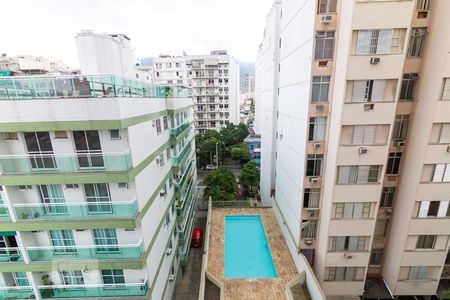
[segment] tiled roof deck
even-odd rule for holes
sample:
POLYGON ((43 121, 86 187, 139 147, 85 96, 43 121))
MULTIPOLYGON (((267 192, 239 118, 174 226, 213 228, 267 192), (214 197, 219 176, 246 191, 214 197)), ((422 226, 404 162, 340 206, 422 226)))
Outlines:
MULTIPOLYGON (((281 231, 276 221, 276 217, 271 208, 213 208, 211 218, 211 231, 208 258, 208 264, 207 269, 213 275, 223 284, 223 290, 224 299, 237 300, 286 299, 286 284, 299 274, 292 259, 281 231), (225 224, 225 215, 260 215, 264 226, 264 230, 268 241, 272 256, 278 276, 276 279, 230 279, 224 278, 225 224)), ((308 299, 309 295, 303 298, 308 299)))

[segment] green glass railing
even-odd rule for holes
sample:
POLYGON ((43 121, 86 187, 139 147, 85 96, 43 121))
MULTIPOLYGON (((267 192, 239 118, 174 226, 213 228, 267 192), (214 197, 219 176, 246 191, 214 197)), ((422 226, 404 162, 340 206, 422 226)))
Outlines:
POLYGON ((191 142, 189 141, 184 147, 178 154, 178 155, 173 158, 173 166, 178 167, 181 162, 186 154, 188 153, 191 147, 191 142))
POLYGON ((72 75, 70 76, 28 76, 0 77, 0 100, 15 100, 38 99, 61 98, 84 98, 107 97, 134 97, 157 98, 169 98, 190 97, 191 93, 190 89, 179 86, 160 86, 134 80, 130 80, 117 76, 108 75, 102 76, 101 75, 95 76, 72 75))
POLYGON ((88 260, 93 259, 97 260, 108 259, 138 259, 144 254, 144 248, 141 240, 140 244, 130 245, 86 245, 65 246, 33 247, 27 247, 27 252, 31 261, 42 261, 65 260, 88 260))
POLYGON ((0 155, 0 171, 3 175, 14 174, 45 173, 98 172, 123 172, 132 169, 131 153, 129 151, 122 153, 104 153, 74 154, 40 154, 18 155, 0 155))
POLYGON ((174 129, 171 129, 170 133, 170 137, 173 138, 175 138, 179 136, 184 130, 190 126, 190 123, 186 121, 182 124, 181 125, 174 129))
POLYGON ((9 287, 0 287, 0 299, 35 299, 33 288, 29 286, 13 286, 9 287))
POLYGON ((15 204, 13 206, 14 210, 18 219, 21 220, 48 220, 71 219, 99 219, 122 218, 132 218, 138 213, 138 207, 136 199, 132 201, 126 202, 111 202, 107 201, 103 202, 79 202, 57 203, 15 204))
POLYGON ((186 180, 188 176, 188 175, 192 169, 193 161, 191 160, 188 164, 188 165, 185 169, 181 178, 181 179, 176 182, 175 183, 175 191, 178 192, 180 191, 186 180))
POLYGON ((40 286, 38 288, 40 293, 43 298, 79 298, 112 297, 126 297, 127 299, 130 297, 146 296, 148 289, 147 281, 141 283, 108 284, 98 285, 62 285, 40 286))
POLYGON ((176 214, 179 216, 181 216, 184 209, 186 205, 187 200, 189 200, 188 196, 189 197, 193 192, 193 180, 190 180, 189 183, 187 190, 187 192, 183 193, 182 194, 181 198, 178 202, 177 200, 177 207, 176 205, 177 211, 180 212, 176 214))
MULTIPOLYGON (((11 221, 11 219, 7 208, 2 204, 0 204, 0 222, 3 221, 11 221)), ((1 203, 3 203, 3 202, 0 196, 0 199, 1 203)))
POLYGON ((180 216, 176 218, 179 223, 180 228, 184 231, 189 221, 191 221, 190 217, 194 207, 194 203, 193 199, 192 194, 186 200, 186 204, 180 216))
POLYGON ((19 248, 15 247, 9 247, 7 248, 0 248, 0 262, 20 262, 24 261, 23 255, 22 254, 19 248))

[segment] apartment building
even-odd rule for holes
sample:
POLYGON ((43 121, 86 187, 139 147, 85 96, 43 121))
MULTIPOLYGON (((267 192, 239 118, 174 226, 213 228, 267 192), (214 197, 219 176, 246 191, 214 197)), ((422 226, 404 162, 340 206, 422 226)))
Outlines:
POLYGON ((329 297, 362 296, 366 298, 387 298, 404 295, 432 296, 449 289, 450 183, 449 111, 450 87, 450 26, 447 15, 450 11, 450 2, 419 0, 400 1, 284 0, 275 3, 267 18, 265 33, 256 64, 256 96, 257 130, 262 134, 261 173, 261 192, 265 201, 272 201, 294 257, 299 251, 308 258, 324 291, 329 297))
POLYGON ((179 57, 162 56, 154 60, 154 72, 153 77, 155 83, 172 85, 173 84, 181 84, 192 87, 192 94, 194 103, 195 123, 195 128, 197 133, 202 133, 207 129, 219 130, 228 123, 239 124, 240 81, 239 66, 233 57, 225 51, 211 51, 211 55, 191 55, 179 57))
MULTIPOLYGON (((192 100, 189 89, 177 87, 163 87, 128 78, 122 75, 83 75, 70 76, 20 76, 0 78, 0 201, 0 298, 5 299, 100 298, 131 299, 171 299, 175 280, 182 264, 186 261, 190 245, 190 235, 193 227, 196 172, 192 100)), ((81 56, 89 53, 86 40, 77 40, 81 56)), ((97 43, 98 39, 91 39, 91 43, 97 43)), ((98 47, 109 47, 102 43, 98 47)))
POLYGON ((13 56, 7 56, 6 54, 2 54, 0 58, 0 76, 28 75, 49 74, 57 74, 64 75, 73 74, 78 72, 78 70, 70 68, 63 62, 59 60, 57 61, 52 61, 48 59, 42 57, 38 57, 29 55, 13 56))

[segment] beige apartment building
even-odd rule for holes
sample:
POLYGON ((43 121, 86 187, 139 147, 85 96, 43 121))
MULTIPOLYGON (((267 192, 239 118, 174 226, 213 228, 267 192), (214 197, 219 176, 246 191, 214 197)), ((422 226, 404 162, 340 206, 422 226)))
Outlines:
POLYGON ((284 0, 275 2, 268 16, 265 33, 256 64, 257 132, 262 134, 261 189, 264 200, 271 199, 293 256, 303 253, 313 267, 326 296, 360 296, 383 299, 404 295, 433 296, 450 289, 450 204, 450 0, 284 0))

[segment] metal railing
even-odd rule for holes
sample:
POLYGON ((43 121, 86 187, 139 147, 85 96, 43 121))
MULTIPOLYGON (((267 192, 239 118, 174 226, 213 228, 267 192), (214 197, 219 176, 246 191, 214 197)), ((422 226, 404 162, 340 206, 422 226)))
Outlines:
POLYGON ((26 76, 4 77, 0 78, 0 100, 15 100, 38 99, 61 98, 86 98, 109 97, 134 97, 157 98, 176 98, 181 97, 185 98, 191 96, 190 89, 179 86, 161 86, 124 78, 112 75, 96 75, 92 76, 78 75, 70 75, 68 76, 26 76))

